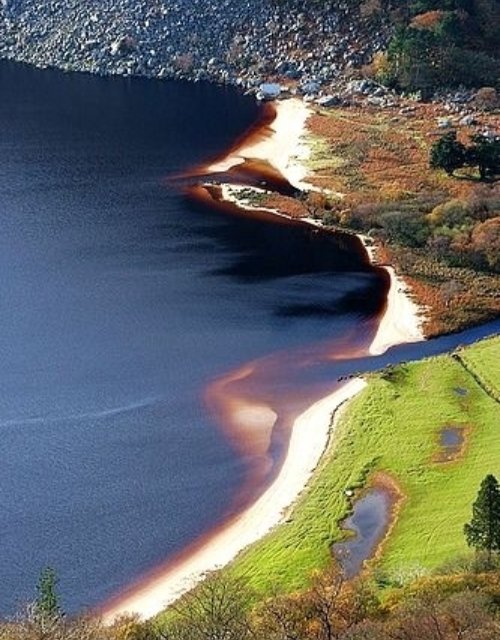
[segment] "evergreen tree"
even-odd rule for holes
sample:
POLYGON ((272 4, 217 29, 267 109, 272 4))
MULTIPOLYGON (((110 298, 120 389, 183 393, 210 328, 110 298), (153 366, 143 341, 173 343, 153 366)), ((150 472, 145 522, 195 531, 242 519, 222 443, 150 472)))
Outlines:
POLYGON ((59 598, 56 591, 57 579, 54 569, 50 567, 47 567, 41 572, 37 586, 37 591, 38 595, 35 603, 37 615, 42 619, 47 620, 51 620, 59 618, 62 614, 59 603, 59 598))
POLYGON ((497 479, 493 475, 489 474, 484 479, 481 484, 476 500, 473 505, 472 510, 472 518, 470 522, 464 526, 464 532, 468 545, 478 550, 487 551, 490 563, 491 561, 492 552, 496 552, 500 551, 500 490, 497 479))
POLYGON ((464 145, 458 141, 456 131, 451 131, 442 137, 432 145, 430 155, 430 166, 433 168, 443 168, 450 176, 454 170, 463 166, 465 162, 466 151, 464 145))
POLYGON ((474 145, 467 150, 467 162, 472 166, 477 166, 479 170, 481 179, 491 178, 500 173, 500 137, 490 138, 480 135, 473 136, 474 145))

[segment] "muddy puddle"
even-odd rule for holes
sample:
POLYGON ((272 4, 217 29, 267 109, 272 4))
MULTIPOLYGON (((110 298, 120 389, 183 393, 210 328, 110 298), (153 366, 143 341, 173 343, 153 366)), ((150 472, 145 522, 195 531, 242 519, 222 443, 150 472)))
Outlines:
POLYGON ((364 562, 372 556, 378 544, 382 539, 389 526, 394 499, 390 492, 384 488, 375 488, 370 490, 357 500, 354 505, 352 514, 344 521, 343 526, 345 530, 353 532, 353 536, 332 546, 332 552, 334 556, 340 563, 348 579, 357 575, 360 571, 364 562))

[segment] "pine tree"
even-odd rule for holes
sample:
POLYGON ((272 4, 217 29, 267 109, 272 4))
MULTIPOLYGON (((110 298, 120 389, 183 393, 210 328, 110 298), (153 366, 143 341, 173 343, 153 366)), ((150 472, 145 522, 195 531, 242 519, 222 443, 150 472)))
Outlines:
POLYGON ((47 620, 53 620, 59 618, 62 614, 59 603, 59 598, 56 591, 57 579, 54 569, 50 567, 47 567, 41 572, 37 586, 37 591, 38 595, 35 603, 37 615, 42 619, 47 620))
POLYGON ((500 551, 500 490, 497 479, 493 475, 489 474, 484 479, 481 484, 476 500, 473 505, 472 510, 472 518, 470 522, 464 526, 464 532, 468 545, 478 550, 488 551, 488 560, 491 562, 492 553, 500 551))

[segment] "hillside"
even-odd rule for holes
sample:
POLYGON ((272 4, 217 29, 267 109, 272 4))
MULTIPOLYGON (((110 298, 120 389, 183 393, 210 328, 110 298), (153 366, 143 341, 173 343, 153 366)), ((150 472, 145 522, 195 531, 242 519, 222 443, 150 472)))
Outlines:
POLYGON ((457 86, 461 84, 472 87, 490 84, 497 86, 500 78, 499 68, 500 34, 500 4, 495 0, 406 0, 402 2, 387 2, 385 6, 393 28, 393 33, 386 55, 375 61, 375 75, 383 82, 403 90, 420 90, 424 96, 429 96, 441 86, 457 86))
POLYGON ((496 84, 498 80, 498 47, 499 3, 494 0, 364 0, 318 1, 296 0, 184 0, 164 1, 124 0, 80 3, 69 0, 52 0, 42 3, 31 0, 2 0, 0 7, 0 57, 24 61, 43 67, 47 66, 105 74, 140 75, 156 77, 203 79, 253 88, 265 81, 280 80, 293 87, 299 85, 303 93, 329 92, 354 74, 369 73, 393 87, 431 92, 441 85, 469 85, 496 84))
POLYGON ((40 66, 49 66, 100 73, 205 79, 251 87, 265 80, 277 77, 300 83, 313 79, 323 84, 333 82, 347 66, 358 66, 369 61, 375 52, 385 47, 389 36, 388 26, 381 17, 368 22, 360 17, 359 8, 352 1, 312 3, 296 0, 281 2, 266 0, 210 0, 174 0, 170 2, 130 0, 78 3, 71 0, 52 0, 42 3, 32 0, 4 0, 0 13, 0 56, 22 60, 40 66))

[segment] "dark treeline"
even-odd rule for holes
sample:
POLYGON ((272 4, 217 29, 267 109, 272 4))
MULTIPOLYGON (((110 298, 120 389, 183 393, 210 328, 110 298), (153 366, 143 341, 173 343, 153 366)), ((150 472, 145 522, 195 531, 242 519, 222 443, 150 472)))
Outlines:
POLYGON ((500 81, 499 64, 500 40, 500 3, 496 0, 404 0, 397 2, 390 0, 368 0, 360 6, 369 7, 374 14, 377 10, 387 12, 394 26, 394 34, 386 52, 375 59, 372 72, 381 81, 400 90, 419 90, 425 96, 444 86, 451 87, 462 85, 473 87, 492 85, 497 87, 500 81))

